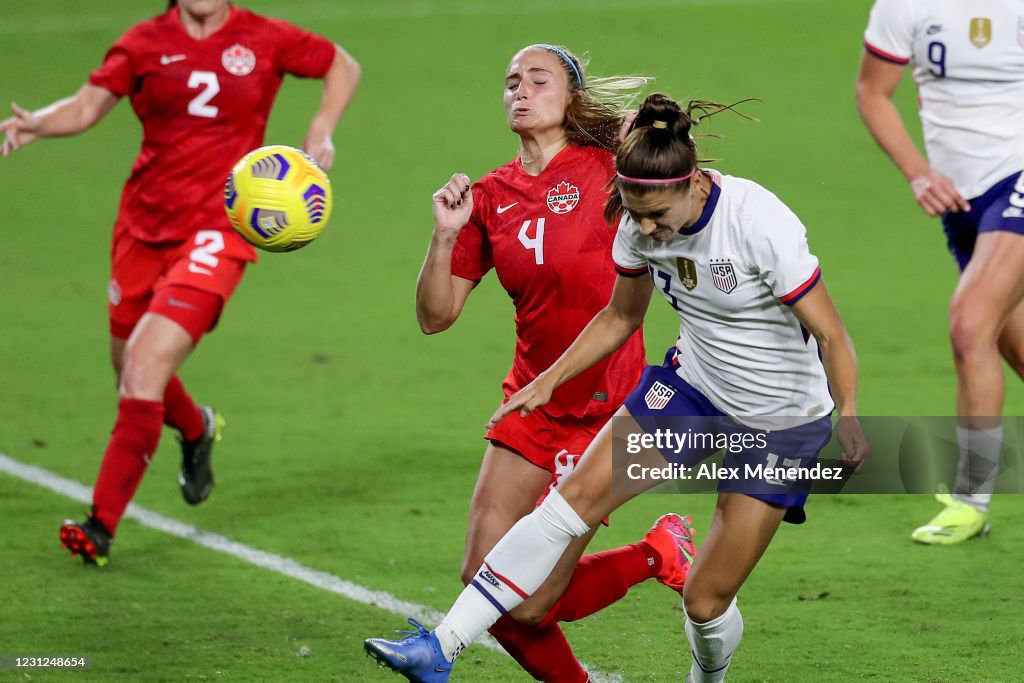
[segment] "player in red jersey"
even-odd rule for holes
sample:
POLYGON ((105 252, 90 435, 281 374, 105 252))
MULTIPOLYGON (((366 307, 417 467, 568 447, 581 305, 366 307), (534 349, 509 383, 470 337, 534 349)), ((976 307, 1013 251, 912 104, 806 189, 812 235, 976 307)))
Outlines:
MULTIPOLYGON (((616 276, 610 253, 616 230, 603 219, 625 101, 646 79, 585 79, 580 61, 561 46, 532 45, 515 54, 505 75, 504 102, 510 127, 519 137, 519 156, 471 185, 468 177, 457 173, 433 198, 435 230, 417 287, 417 313, 422 330, 431 335, 454 324, 474 287, 492 268, 514 302, 517 337, 513 366, 502 384, 506 398, 523 387, 560 356, 594 315, 607 304, 616 276)), ((532 510, 539 498, 573 468, 591 440, 628 395, 646 364, 641 332, 636 333, 615 355, 564 385, 550 404, 524 418, 513 416, 485 434, 488 442, 472 501, 462 573, 463 582, 472 586, 484 557, 505 532, 532 510)), ((588 680, 557 623, 584 617, 621 598, 636 583, 654 577, 680 591, 693 550, 691 533, 678 515, 666 515, 640 543, 579 559, 590 535, 571 546, 545 588, 490 629, 494 637, 538 680, 574 683, 588 680)), ((377 656, 372 642, 366 649, 377 656)))
POLYGON ((213 328, 248 264, 256 260, 254 249, 232 230, 223 207, 223 185, 232 165, 248 151, 261 145, 271 106, 285 74, 324 80, 324 97, 301 146, 327 170, 335 156, 331 136, 358 84, 359 66, 339 45, 282 21, 265 18, 222 0, 172 0, 166 13, 132 27, 109 49, 104 61, 76 94, 32 113, 12 104, 15 116, 0 123, 6 135, 0 153, 5 156, 38 138, 80 134, 100 121, 125 96, 143 125, 142 149, 126 182, 113 235, 109 309, 112 359, 119 389, 118 414, 94 490, 92 514, 81 525, 68 521, 60 528, 62 545, 89 563, 105 564, 116 528, 158 444, 163 423, 180 431, 184 462, 178 480, 187 503, 197 504, 206 499, 213 485, 210 451, 219 434, 220 417, 210 407, 196 405, 175 373, 203 336, 213 328))

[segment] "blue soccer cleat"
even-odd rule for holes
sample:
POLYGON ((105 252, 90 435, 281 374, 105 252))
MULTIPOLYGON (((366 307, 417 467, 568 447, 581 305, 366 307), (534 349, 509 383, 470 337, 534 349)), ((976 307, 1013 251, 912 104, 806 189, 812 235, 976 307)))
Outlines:
POLYGON ((396 631, 409 636, 395 641, 378 638, 372 638, 364 640, 364 648, 378 663, 404 675, 408 680, 417 683, 447 683, 453 664, 446 659, 437 636, 412 618, 408 618, 408 622, 418 630, 414 631, 396 631))

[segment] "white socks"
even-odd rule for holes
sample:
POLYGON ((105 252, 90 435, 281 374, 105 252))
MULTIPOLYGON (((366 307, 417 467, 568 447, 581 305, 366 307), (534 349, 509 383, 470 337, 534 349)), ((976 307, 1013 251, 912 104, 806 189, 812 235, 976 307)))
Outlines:
POLYGON ((687 615, 685 629, 690 645, 693 662, 687 681, 695 683, 719 683, 724 680, 731 658, 741 639, 743 631, 743 621, 734 598, 727 610, 720 616, 705 623, 693 623, 687 615))
POLYGON ((987 512, 997 476, 1003 438, 1003 430, 1001 426, 988 429, 971 429, 957 426, 956 431, 960 454, 954 498, 968 504, 982 512, 987 512))
POLYGON ((555 488, 548 495, 540 506, 513 526, 485 558, 484 564, 456 601, 445 618, 435 631, 446 657, 451 661, 468 645, 491 626, 504 614, 520 604, 543 584, 573 538, 585 536, 590 529, 555 488))

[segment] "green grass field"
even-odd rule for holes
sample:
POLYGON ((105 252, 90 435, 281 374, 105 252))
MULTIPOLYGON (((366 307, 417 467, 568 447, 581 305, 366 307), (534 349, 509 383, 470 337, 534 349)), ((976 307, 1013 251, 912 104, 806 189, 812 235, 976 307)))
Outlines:
MULTIPOLYGON (((637 73, 656 76, 656 87, 680 98, 763 99, 745 108, 759 123, 718 116, 704 150, 723 172, 754 178, 777 193, 804 219, 827 281, 858 347, 863 415, 950 415, 954 381, 944 318, 955 275, 938 223, 918 210, 905 183, 872 143, 854 111, 853 87, 870 0, 640 0, 636 2, 528 0, 505 4, 465 0, 254 0, 242 4, 315 30, 343 44, 363 65, 363 86, 337 134, 334 219, 318 243, 297 254, 267 255, 249 273, 218 328, 181 372, 194 396, 222 410, 229 422, 216 453, 218 487, 207 505, 189 509, 176 489, 177 445, 168 432, 134 501, 146 508, 407 601, 443 611, 455 597, 469 497, 483 449, 482 424, 498 403, 514 340, 511 305, 492 275, 484 282, 451 332, 430 338, 420 335, 413 311, 413 285, 431 232, 430 194, 456 170, 477 177, 513 157, 517 141, 503 126, 502 71, 519 46, 545 40, 592 53, 592 74, 637 73)), ((90 654, 90 672, 0 671, 0 681, 59 680, 390 681, 361 651, 361 639, 401 627, 404 619, 125 520, 107 569, 84 568, 60 551, 56 530, 64 516, 81 516, 84 505, 0 472, 0 654, 90 654)), ((809 504, 809 524, 783 529, 740 595, 747 630, 729 681, 1021 681, 1024 631, 1019 612, 1024 496, 1003 496, 993 505, 993 536, 948 550, 914 546, 908 532, 937 511, 929 496, 820 496, 809 504)), ((114 418, 116 399, 107 353, 106 300, 110 233, 121 188, 138 147, 139 128, 124 102, 97 129, 75 139, 40 142, 0 162, 0 452, 91 486, 114 418)), ((123 29, 163 8, 162 1, 2 3, 0 101, 36 108, 76 90, 123 29)), ((582 661, 626 681, 681 681, 689 665, 677 596, 651 581, 606 611, 566 628, 582 661)), ((635 499, 596 537, 595 550, 633 541, 669 508, 690 513, 705 530, 715 498, 656 496, 635 499)), ((319 97, 316 83, 287 81, 271 120, 267 142, 298 145, 319 97)), ((506 656, 478 646, 462 656, 452 681, 528 681, 506 656)), ((646 333, 652 359, 674 340, 675 315, 655 301, 646 333)), ((1005 412, 1022 415, 1024 394, 1013 380, 1005 412)), ((904 83, 900 104, 913 117, 914 90, 904 83)))

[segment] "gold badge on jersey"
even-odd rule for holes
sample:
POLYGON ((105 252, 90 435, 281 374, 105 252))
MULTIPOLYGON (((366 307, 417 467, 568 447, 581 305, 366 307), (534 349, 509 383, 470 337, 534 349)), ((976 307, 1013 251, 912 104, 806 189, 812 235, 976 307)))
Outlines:
POLYGON ((970 19, 970 30, 969 35, 971 43, 977 48, 981 49, 988 45, 992 37, 992 28, 991 19, 987 18, 976 18, 970 19))
POLYGON ((681 283, 688 291, 692 291, 697 285, 697 271, 695 261, 684 257, 677 257, 677 269, 679 278, 681 283))

